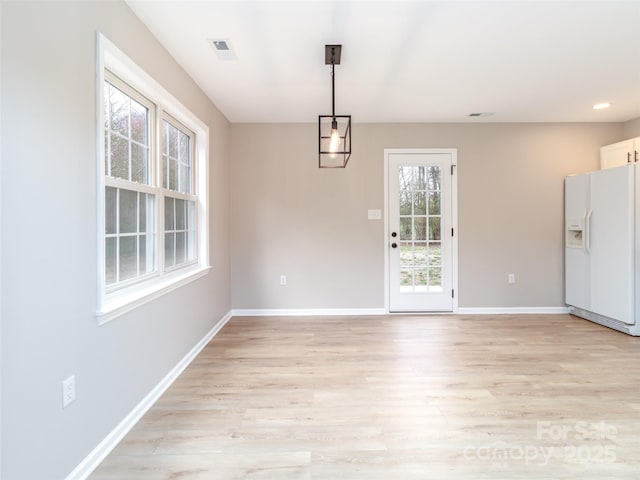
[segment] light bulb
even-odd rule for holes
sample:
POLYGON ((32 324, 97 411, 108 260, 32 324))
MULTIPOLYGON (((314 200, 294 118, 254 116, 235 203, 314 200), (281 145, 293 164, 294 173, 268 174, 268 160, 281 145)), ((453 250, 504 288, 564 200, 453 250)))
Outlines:
POLYGON ((337 121, 333 119, 330 137, 329 152, 333 153, 337 152, 341 141, 337 126, 337 121))

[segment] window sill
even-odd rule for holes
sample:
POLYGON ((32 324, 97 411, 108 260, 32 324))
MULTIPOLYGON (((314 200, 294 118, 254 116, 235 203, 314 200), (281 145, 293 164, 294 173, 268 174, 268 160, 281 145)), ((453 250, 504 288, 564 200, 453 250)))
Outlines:
POLYGON ((211 267, 196 266, 186 271, 182 271, 168 274, 161 280, 152 281, 152 285, 138 286, 134 289, 128 289, 122 292, 115 293, 107 296, 96 314, 99 325, 102 325, 147 303, 208 274, 211 267))

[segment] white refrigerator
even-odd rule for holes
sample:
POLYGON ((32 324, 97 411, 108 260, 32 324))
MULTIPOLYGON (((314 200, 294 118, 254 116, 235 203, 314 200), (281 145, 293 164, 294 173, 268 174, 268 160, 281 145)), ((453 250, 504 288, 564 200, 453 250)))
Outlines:
POLYGON ((570 313, 617 330, 633 335, 640 335, 640 322, 636 303, 638 270, 636 251, 640 253, 637 241, 640 225, 638 218, 640 211, 636 206, 636 190, 640 196, 638 165, 630 164, 624 166, 565 177, 565 297, 570 313))

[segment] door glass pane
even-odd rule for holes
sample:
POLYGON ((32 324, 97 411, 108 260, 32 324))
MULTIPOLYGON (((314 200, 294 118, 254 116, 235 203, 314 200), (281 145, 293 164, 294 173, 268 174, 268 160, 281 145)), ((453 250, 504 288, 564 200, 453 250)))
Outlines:
POLYGON ((414 217, 414 240, 424 241, 427 239, 426 234, 427 234, 426 229, 426 217, 414 217))
POLYGON ((431 267, 433 268, 429 268, 429 284, 433 291, 437 291, 442 289, 442 272, 441 268, 431 267))
POLYGON ((436 166, 428 167, 428 190, 441 190, 441 168, 436 166))
POLYGON ((429 266, 441 266, 441 243, 430 243, 428 251, 428 260, 429 266))
POLYGON ((400 219, 400 240, 412 240, 412 221, 411 217, 404 217, 400 219))
MULTIPOLYGON (((410 289, 413 284, 412 273, 412 269, 408 269, 404 268, 406 269, 400 269, 400 286, 403 287, 409 287, 410 289)), ((405 289, 400 288, 403 290, 405 289)))
POLYGON ((413 260, 412 245, 403 244, 399 246, 400 250, 400 268, 411 267, 413 264, 413 260))
POLYGON ((413 256, 414 260, 414 265, 417 267, 427 267, 427 248, 426 244, 422 244, 416 243, 414 246, 413 256))
POLYGON ((410 191, 402 191, 399 196, 400 206, 400 215, 411 215, 412 211, 412 197, 410 191))
POLYGON ((414 212, 413 210, 414 215, 426 215, 427 211, 426 204, 426 200, 427 196, 426 192, 413 192, 413 202, 414 212))
POLYGON ((426 190, 427 184, 427 167, 419 166, 421 167, 413 167, 414 171, 413 172, 413 190, 426 190))
POLYGON ((442 225, 441 196, 441 185, 442 169, 437 166, 398 166, 399 193, 399 247, 400 291, 405 292, 425 292, 442 290, 441 232, 442 225))
POLYGON ((417 286, 421 286, 425 287, 428 285, 427 278, 427 269, 415 269, 414 274, 414 284, 417 286))
POLYGON ((429 215, 441 215, 441 192, 429 192, 428 196, 429 200, 428 207, 428 211, 429 215))
POLYGON ((407 166, 400 166, 399 169, 399 186, 400 192, 407 190, 411 190, 412 181, 413 177, 413 167, 407 166))
POLYGON ((441 217, 429 217, 429 241, 441 241, 441 217))

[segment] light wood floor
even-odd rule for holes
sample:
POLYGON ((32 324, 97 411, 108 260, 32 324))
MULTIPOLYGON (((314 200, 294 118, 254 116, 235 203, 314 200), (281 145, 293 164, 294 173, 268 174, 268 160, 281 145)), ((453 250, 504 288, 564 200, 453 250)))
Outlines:
POLYGON ((89 479, 93 480, 334 479, 640 479, 640 340, 568 315, 522 316, 438 316, 233 318, 89 479))

